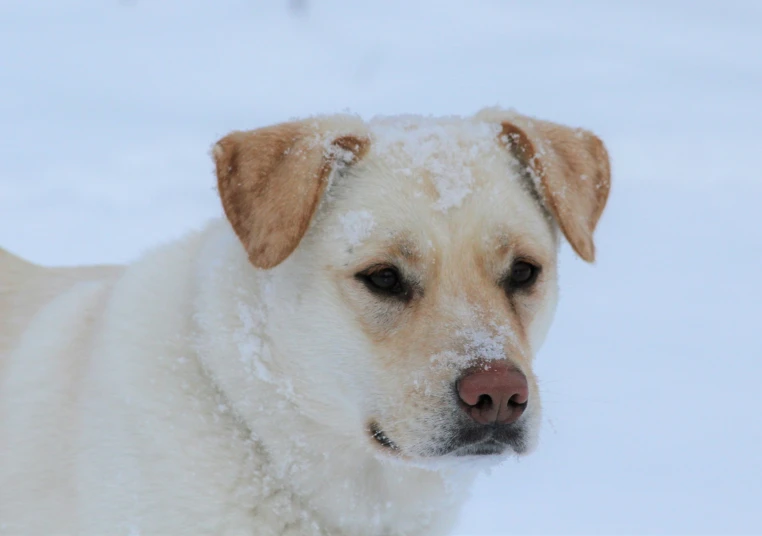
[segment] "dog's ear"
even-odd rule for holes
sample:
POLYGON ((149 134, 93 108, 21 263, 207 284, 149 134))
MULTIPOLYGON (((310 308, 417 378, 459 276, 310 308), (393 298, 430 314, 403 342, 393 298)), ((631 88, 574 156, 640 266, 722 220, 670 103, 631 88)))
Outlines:
POLYGON ((360 158, 368 151, 370 141, 361 128, 332 130, 326 122, 314 120, 287 123, 246 132, 233 132, 221 139, 213 148, 219 192, 226 216, 247 251, 253 265, 260 268, 271 268, 278 265, 295 250, 307 230, 329 181, 332 170, 338 165, 347 165, 360 158), (353 129, 361 133, 353 135, 353 129))
POLYGON ((508 146, 520 163, 528 169, 533 178, 536 187, 547 209, 553 214, 570 244, 581 258, 589 262, 594 261, 595 255, 593 233, 606 204, 610 189, 610 164, 608 154, 602 141, 589 131, 569 128, 561 125, 514 115, 510 120, 502 122, 500 140, 508 146))

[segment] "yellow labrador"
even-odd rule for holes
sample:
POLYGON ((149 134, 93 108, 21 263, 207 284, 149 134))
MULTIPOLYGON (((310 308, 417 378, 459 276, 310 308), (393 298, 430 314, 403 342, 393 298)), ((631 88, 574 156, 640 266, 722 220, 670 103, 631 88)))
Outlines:
POLYGON ((127 267, 43 268, 0 252, 0 532, 4 534, 66 534, 442 535, 451 529, 481 460, 494 461, 530 451, 536 442, 541 408, 532 359, 549 329, 557 298, 557 251, 561 232, 585 261, 594 259, 593 232, 606 203, 610 183, 609 160, 602 142, 592 133, 489 108, 469 118, 392 117, 365 122, 354 116, 319 117, 226 136, 213 147, 219 192, 226 217, 196 234, 155 250, 127 267))

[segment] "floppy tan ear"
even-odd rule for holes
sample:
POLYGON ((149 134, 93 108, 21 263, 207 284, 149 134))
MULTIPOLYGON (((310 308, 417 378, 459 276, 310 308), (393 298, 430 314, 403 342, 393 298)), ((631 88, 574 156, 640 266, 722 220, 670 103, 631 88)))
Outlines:
POLYGON ((368 151, 370 140, 366 135, 347 133, 347 129, 331 135, 327 124, 314 120, 286 123, 247 132, 233 132, 221 139, 213 149, 220 196, 226 216, 247 251, 252 264, 260 268, 271 268, 281 263, 295 250, 307 230, 329 181, 330 175, 335 166, 348 164, 362 157, 368 151))
POLYGON ((520 163, 529 169, 535 180, 536 186, 547 208, 555 217, 568 241, 580 257, 589 262, 595 260, 594 231, 606 204, 610 189, 610 166, 608 154, 602 141, 591 132, 581 129, 574 129, 553 123, 516 116, 509 121, 503 121, 500 139, 507 144, 520 163))

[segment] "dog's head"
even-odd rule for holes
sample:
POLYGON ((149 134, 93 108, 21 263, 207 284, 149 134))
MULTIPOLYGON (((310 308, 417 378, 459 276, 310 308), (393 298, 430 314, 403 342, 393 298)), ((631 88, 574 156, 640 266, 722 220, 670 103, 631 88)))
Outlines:
POLYGON ((594 259, 593 233, 609 194, 609 160, 602 142, 591 133, 496 110, 486 110, 471 119, 392 118, 365 123, 354 117, 338 116, 288 123, 249 132, 235 132, 222 139, 214 148, 219 190, 225 212, 255 268, 272 271, 282 303, 269 322, 274 355, 286 356, 279 367, 295 385, 300 410, 339 436, 362 439, 384 452, 411 459, 527 452, 534 443, 540 419, 540 399, 531 364, 552 320, 556 302, 558 229, 587 262, 594 259))

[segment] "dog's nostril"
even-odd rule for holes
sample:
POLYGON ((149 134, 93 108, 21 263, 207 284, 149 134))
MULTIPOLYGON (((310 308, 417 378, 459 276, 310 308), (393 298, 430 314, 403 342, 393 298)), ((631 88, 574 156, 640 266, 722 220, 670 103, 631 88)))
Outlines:
POLYGON ((483 394, 479 396, 477 403, 473 405, 474 408, 481 409, 487 409, 492 406, 493 402, 491 396, 486 394, 483 394))
POLYGON ((527 404, 527 400, 526 397, 519 394, 515 394, 509 398, 508 402, 508 406, 515 408, 525 408, 527 404))

